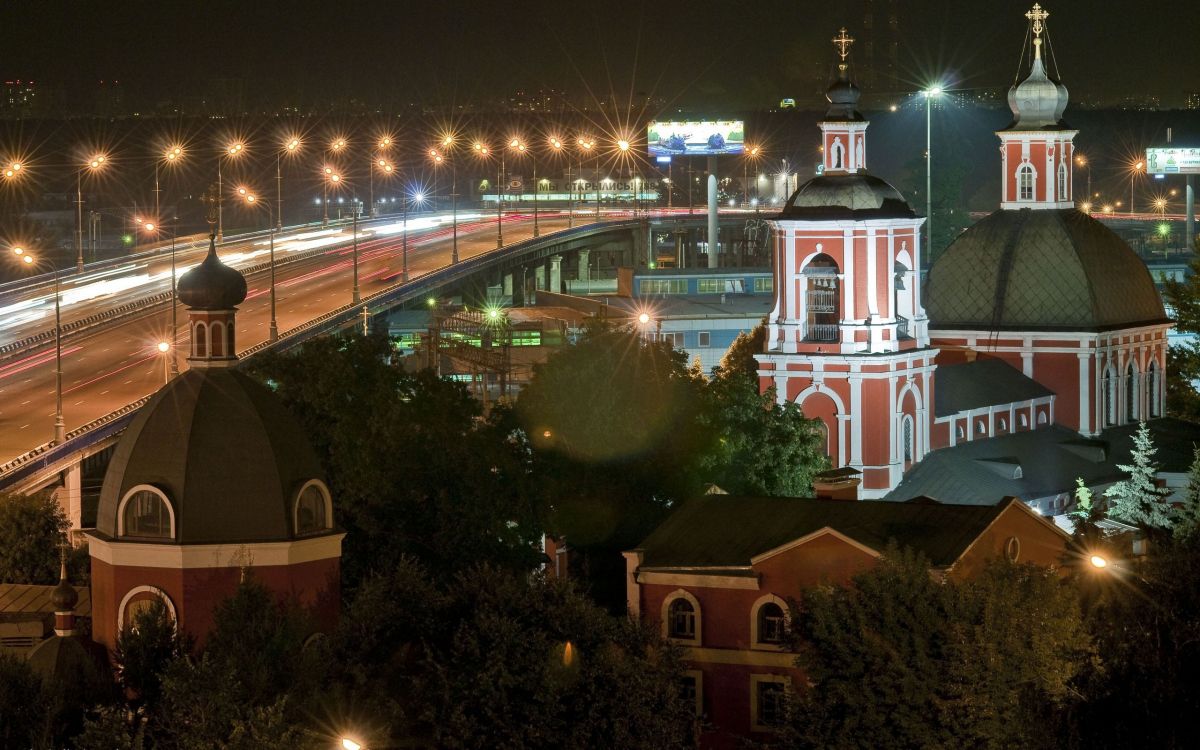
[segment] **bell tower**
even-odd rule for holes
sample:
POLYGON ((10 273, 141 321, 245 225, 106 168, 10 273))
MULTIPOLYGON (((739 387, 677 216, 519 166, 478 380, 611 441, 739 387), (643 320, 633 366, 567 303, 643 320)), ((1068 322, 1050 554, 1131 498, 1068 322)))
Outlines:
POLYGON ((774 388, 777 401, 798 403, 806 416, 821 421, 828 456, 835 468, 850 467, 863 475, 858 496, 879 499, 900 483, 903 473, 928 451, 935 349, 929 348, 928 321, 922 304, 919 278, 922 220, 893 186, 866 171, 866 120, 856 108, 862 93, 850 78, 848 56, 853 40, 843 28, 832 41, 839 56, 837 76, 827 91, 828 109, 820 124, 824 155, 823 170, 794 192, 783 211, 772 219, 775 307, 768 320, 766 351, 758 357, 761 388, 774 388))
POLYGON ((1060 209, 1073 207, 1073 138, 1078 133, 1062 120, 1069 98, 1066 86, 1048 75, 1044 50, 1048 36, 1046 22, 1050 14, 1037 3, 1024 16, 1029 20, 1029 34, 1032 38, 1033 57, 1027 78, 1009 89, 1008 102, 1013 114, 1013 123, 997 133, 1001 141, 1002 165, 1002 209, 1060 209))

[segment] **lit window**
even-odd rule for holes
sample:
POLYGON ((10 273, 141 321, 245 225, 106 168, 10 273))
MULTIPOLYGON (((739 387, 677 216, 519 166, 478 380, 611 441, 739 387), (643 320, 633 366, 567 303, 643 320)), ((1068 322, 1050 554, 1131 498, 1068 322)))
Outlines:
POLYGON ((689 640, 695 639, 696 633, 696 614, 695 609, 691 602, 684 598, 678 597, 671 602, 668 609, 668 637, 689 640))
POLYGON ((155 490, 145 488, 136 490, 128 495, 123 505, 121 517, 121 536, 149 538, 169 538, 173 536, 171 512, 164 496, 155 490))
POLYGON ((297 498, 295 523, 297 535, 317 533, 330 528, 327 497, 325 493, 317 483, 308 483, 297 498))

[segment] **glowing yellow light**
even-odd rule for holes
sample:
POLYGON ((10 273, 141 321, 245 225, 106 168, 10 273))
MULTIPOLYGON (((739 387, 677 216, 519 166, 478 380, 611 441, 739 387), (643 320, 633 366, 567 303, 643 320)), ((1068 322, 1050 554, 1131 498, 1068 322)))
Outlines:
POLYGON ((515 138, 514 138, 510 141, 509 146, 511 148, 517 148, 520 144, 520 143, 519 139, 515 138))
POLYGON ((160 353, 165 353, 169 351, 170 347, 169 342, 161 341, 157 344, 157 348, 160 353))
POLYGON ((386 160, 385 160, 381 158, 377 160, 377 164, 381 167, 387 166, 386 165, 386 160))
POLYGON ((299 138, 293 137, 286 142, 285 148, 290 152, 294 152, 298 150, 301 146, 301 142, 299 138))
POLYGON ((638 320, 642 325, 649 323, 650 317, 648 313, 644 312, 638 315, 638 320))
POLYGON ((227 149, 227 153, 231 156, 235 156, 241 153, 244 148, 244 144, 241 142, 234 142, 229 145, 227 149))
POLYGON ((324 167, 324 169, 325 175, 331 175, 333 172, 332 168, 328 166, 324 167))
POLYGON ((384 136, 379 142, 379 148, 389 148, 392 144, 392 140, 389 136, 384 136))
POLYGON ((15 255, 22 256, 25 254, 24 248, 20 246, 15 246, 11 249, 15 255))
POLYGON ((1089 563, 1094 567, 1098 569, 1102 569, 1108 566, 1108 561, 1102 556, 1094 554, 1089 557, 1089 563))
POLYGON ((341 178, 340 175, 336 174, 331 174, 330 176, 330 180, 335 183, 340 182, 341 178))
POLYGON ((341 739, 341 747, 345 750, 363 750, 363 746, 354 740, 343 736, 341 739))
POLYGON ((31 255, 25 255, 22 259, 25 264, 29 265, 33 264, 35 258, 31 255))
POLYGON ((556 137, 550 137, 549 141, 552 147, 557 150, 560 150, 563 146, 562 142, 556 137))
POLYGON ((629 141, 625 139, 621 139, 617 141, 617 146, 621 151, 626 152, 630 149, 631 145, 629 141))
POLYGON ((393 171, 393 166, 389 164, 385 164, 383 167, 383 171, 390 173, 393 171))
POLYGON ((454 137, 451 135, 447 135, 441 140, 441 145, 445 148, 449 148, 454 142, 454 137))
POLYGON ((144 230, 153 232, 156 228, 156 225, 152 222, 144 222, 144 230))
POLYGON ((337 138, 331 145, 332 150, 337 151, 343 148, 347 145, 347 141, 343 138, 337 138))

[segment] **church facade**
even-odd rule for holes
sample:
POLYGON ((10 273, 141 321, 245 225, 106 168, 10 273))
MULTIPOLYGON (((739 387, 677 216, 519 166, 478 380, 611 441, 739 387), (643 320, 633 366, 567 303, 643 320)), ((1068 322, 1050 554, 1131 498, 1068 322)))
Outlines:
MULTIPOLYGON (((1068 102, 1067 88, 1050 74, 1044 48, 1046 12, 1037 5, 1027 15, 1032 46, 1026 77, 1008 92, 1013 121, 1000 132, 1001 208, 961 234, 932 264, 923 290, 920 278, 923 221, 891 185, 867 172, 867 121, 855 108, 861 94, 848 75, 849 37, 843 32, 834 42, 841 57, 838 78, 826 93, 830 106, 821 124, 824 172, 801 186, 773 222, 776 301, 769 319, 766 351, 758 357, 761 388, 773 388, 778 401, 798 403, 806 416, 820 420, 832 465, 861 472, 860 498, 906 499, 919 492, 901 487, 932 451, 1050 429, 1058 440, 1101 440, 1107 430, 1164 416, 1168 318, 1142 259, 1108 228, 1074 207, 1073 191, 1074 131, 1062 118, 1068 102)), ((996 470, 1016 480, 1033 467, 1005 465, 996 470)))

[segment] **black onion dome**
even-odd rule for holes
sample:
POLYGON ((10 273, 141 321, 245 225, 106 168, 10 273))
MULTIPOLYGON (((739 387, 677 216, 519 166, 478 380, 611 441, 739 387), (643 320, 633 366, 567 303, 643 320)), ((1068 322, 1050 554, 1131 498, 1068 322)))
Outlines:
POLYGON ((827 174, 818 176, 801 185, 791 197, 777 219, 819 220, 889 218, 915 218, 915 213, 898 190, 882 179, 863 171, 853 174, 827 174))
POLYGON ((201 544, 287 541, 295 538, 292 517, 295 500, 303 486, 312 479, 324 481, 324 472, 300 425, 270 389, 233 368, 203 368, 186 371, 157 392, 136 416, 119 441, 105 476, 99 501, 96 525, 97 532, 110 538, 117 537, 117 516, 120 500, 137 485, 149 485, 161 491, 172 504, 176 526, 174 544, 201 544))
POLYGON ((1168 322, 1159 294, 1144 263, 1113 231, 1088 215, 1075 209, 1044 210, 998 210, 966 230, 939 256, 929 271, 924 301, 933 328, 944 330, 1042 330, 1092 331, 1109 330, 1168 322))
POLYGON ((844 71, 835 82, 827 89, 826 97, 830 104, 824 119, 828 121, 849 121, 860 122, 865 120, 862 114, 857 111, 857 105, 861 97, 861 90, 845 76, 844 71))
POLYGON ((217 255, 214 238, 211 238, 209 251, 202 263, 180 276, 177 283, 177 294, 179 299, 192 310, 225 310, 235 307, 245 299, 247 294, 247 286, 244 276, 236 270, 222 263, 217 255))
POLYGON ((56 612, 62 612, 73 611, 78 602, 79 597, 78 593, 74 587, 68 583, 64 577, 54 589, 51 594, 51 601, 56 612))

